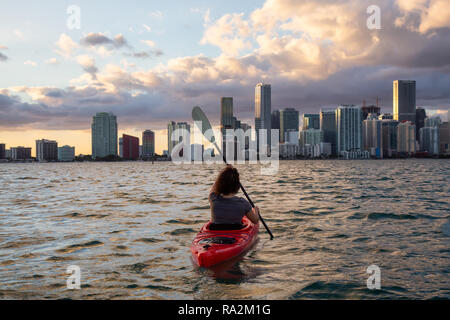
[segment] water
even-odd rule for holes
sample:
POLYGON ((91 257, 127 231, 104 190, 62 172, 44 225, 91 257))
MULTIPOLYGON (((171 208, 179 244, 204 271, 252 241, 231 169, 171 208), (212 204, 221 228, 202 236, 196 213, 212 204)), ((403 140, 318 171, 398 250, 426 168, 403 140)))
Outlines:
POLYGON ((258 243, 246 256, 214 269, 195 269, 190 259, 189 244, 209 216, 208 191, 221 166, 176 166, 170 163, 138 163, 0 164, 0 299, 216 299, 289 299, 330 298, 347 299, 450 298, 450 219, 449 190, 450 160, 414 160, 354 161, 282 161, 278 175, 262 177, 258 166, 239 167, 243 184, 272 229, 276 239, 270 241, 262 226, 258 243), (381 268, 381 290, 372 291, 366 288, 367 267, 374 264, 381 268), (67 290, 66 285, 68 265, 78 265, 81 269, 81 290, 67 290))

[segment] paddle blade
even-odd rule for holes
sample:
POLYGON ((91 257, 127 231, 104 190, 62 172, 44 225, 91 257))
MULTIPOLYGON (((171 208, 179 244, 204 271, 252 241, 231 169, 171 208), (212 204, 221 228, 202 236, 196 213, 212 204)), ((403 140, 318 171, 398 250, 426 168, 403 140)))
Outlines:
POLYGON ((205 132, 212 129, 210 122, 200 107, 196 106, 195 106, 192 111, 192 117, 196 126, 199 122, 202 124, 202 128, 198 127, 202 132, 202 134, 212 143, 216 142, 215 141, 215 137, 214 136, 208 137, 205 135, 205 132))

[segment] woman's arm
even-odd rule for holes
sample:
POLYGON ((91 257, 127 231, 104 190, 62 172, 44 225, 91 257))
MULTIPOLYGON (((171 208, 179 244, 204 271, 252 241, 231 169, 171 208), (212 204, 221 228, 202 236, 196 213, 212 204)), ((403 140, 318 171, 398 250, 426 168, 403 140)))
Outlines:
POLYGON ((246 215, 251 222, 255 224, 257 224, 259 221, 259 207, 255 207, 247 213, 246 214, 246 215))

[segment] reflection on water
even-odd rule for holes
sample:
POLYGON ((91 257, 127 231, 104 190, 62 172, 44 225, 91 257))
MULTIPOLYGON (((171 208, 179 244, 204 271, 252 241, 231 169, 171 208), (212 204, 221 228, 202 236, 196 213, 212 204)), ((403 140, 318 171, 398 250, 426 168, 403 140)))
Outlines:
POLYGON ((235 299, 382 298, 450 298, 449 267, 450 263, 449 236, 450 215, 449 188, 450 162, 446 160, 420 160, 351 161, 281 161, 278 175, 262 177, 258 166, 240 166, 243 183, 254 202, 258 204, 275 237, 271 242, 261 226, 258 243, 244 256, 211 269, 196 269, 190 259, 190 243, 209 215, 208 191, 221 166, 176 166, 169 163, 0 164, 0 298, 145 299, 235 299), (373 263, 381 268, 381 291, 369 291, 366 286, 366 268, 373 263), (72 291, 66 288, 66 270, 69 265, 78 265, 81 269, 81 290, 72 291))

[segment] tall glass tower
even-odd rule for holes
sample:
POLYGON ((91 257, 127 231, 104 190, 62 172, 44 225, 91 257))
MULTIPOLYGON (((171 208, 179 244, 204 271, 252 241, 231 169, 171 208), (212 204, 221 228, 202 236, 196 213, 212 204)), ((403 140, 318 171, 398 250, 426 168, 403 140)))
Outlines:
POLYGON ((109 155, 117 156, 118 132, 117 119, 115 115, 111 113, 98 113, 93 117, 92 128, 92 158, 105 157, 109 155))
POLYGON ((361 109, 353 105, 342 105, 337 108, 336 113, 337 141, 337 152, 339 156, 343 151, 360 151, 362 148, 362 132, 361 109))
POLYGON ((393 108, 394 120, 401 122, 404 121, 409 121, 414 124, 416 120, 416 81, 412 80, 395 80, 393 83, 393 108))
POLYGON ((286 108, 280 111, 280 142, 284 143, 285 141, 286 143, 286 136, 285 136, 288 131, 289 130, 298 132, 299 130, 299 112, 296 110, 292 108, 286 108))
POLYGON ((260 83, 255 86, 255 127, 259 140, 259 129, 267 129, 267 144, 270 145, 271 143, 270 135, 271 125, 271 84, 266 84, 260 83))

